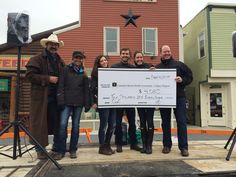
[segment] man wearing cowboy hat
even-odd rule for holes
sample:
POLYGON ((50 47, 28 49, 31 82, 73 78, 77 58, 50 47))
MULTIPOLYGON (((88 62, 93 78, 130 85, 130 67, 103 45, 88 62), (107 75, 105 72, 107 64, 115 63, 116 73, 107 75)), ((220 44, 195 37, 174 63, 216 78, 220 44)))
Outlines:
MULTIPOLYGON (((30 59, 26 66, 27 69, 26 76, 31 83, 31 94, 30 117, 30 130, 34 138, 45 148, 48 144, 48 135, 54 134, 53 143, 53 148, 56 152, 58 144, 58 138, 59 116, 59 111, 57 103, 57 88, 59 75, 61 71, 64 66, 64 62, 57 52, 59 48, 64 47, 64 41, 59 41, 57 35, 52 34, 47 38, 41 39, 40 43, 44 48, 41 54, 38 55, 31 58, 30 59)), ((38 159, 45 159, 46 155, 36 146, 37 156, 38 159)), ((33 141, 29 141, 34 145, 33 141)))

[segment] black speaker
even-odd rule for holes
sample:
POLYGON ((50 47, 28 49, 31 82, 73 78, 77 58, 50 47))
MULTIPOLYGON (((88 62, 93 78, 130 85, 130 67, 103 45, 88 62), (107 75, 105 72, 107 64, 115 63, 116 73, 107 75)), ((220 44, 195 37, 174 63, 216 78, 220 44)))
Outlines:
POLYGON ((235 31, 232 36, 233 52, 233 57, 236 57, 236 31, 235 31))
POLYGON ((29 16, 28 14, 20 13, 8 13, 8 20, 7 18, 8 24, 7 39, 7 43, 13 44, 19 46, 24 45, 22 44, 28 43, 29 37, 29 16))

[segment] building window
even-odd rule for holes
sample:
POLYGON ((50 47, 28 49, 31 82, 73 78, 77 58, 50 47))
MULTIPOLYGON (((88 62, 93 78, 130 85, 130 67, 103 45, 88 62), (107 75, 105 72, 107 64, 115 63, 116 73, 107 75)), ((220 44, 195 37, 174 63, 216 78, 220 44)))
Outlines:
POLYGON ((143 51, 144 55, 155 56, 159 55, 158 54, 157 45, 157 29, 155 28, 143 28, 143 51))
POLYGON ((205 57, 205 51, 206 53, 205 46, 205 33, 203 32, 201 32, 198 37, 198 48, 199 58, 205 57))
POLYGON ((119 55, 119 49, 120 51, 119 43, 120 31, 118 27, 104 27, 104 55, 119 55))

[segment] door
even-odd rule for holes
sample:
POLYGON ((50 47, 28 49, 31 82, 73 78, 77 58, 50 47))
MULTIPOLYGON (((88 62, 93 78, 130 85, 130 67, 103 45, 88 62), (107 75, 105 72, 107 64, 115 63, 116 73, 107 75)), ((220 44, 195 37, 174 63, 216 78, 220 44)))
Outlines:
POLYGON ((208 109, 207 113, 208 117, 208 125, 215 126, 226 126, 226 120, 225 111, 225 107, 226 107, 224 99, 225 99, 225 95, 223 91, 221 90, 210 90, 210 91, 208 94, 208 109))

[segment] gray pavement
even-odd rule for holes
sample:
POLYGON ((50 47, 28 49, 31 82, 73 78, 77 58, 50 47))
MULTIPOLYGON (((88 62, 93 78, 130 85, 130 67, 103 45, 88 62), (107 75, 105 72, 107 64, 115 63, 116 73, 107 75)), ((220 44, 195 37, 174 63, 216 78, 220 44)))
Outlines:
MULTIPOLYGON (((190 156, 188 157, 182 157, 178 149, 177 143, 174 143, 170 154, 161 154, 162 144, 159 140, 153 143, 153 154, 149 155, 139 153, 139 152, 130 150, 128 146, 124 146, 122 153, 117 153, 111 156, 107 156, 98 154, 98 146, 80 146, 78 152, 78 159, 70 159, 68 153, 63 159, 58 162, 63 166, 63 170, 59 170, 49 161, 45 167, 38 171, 38 176, 54 177, 58 176, 69 177, 73 177, 77 176, 82 177, 106 177, 110 176, 119 177, 129 177, 137 176, 141 177, 148 176, 211 176, 236 176, 236 156, 231 157, 230 161, 226 161, 225 158, 228 151, 223 148, 226 141, 222 140, 210 141, 189 141, 189 148, 190 156)), ((28 177, 32 176, 32 172, 28 172, 28 177)))
MULTIPOLYGON (((97 132, 92 132, 91 135, 92 143, 89 144, 85 134, 81 134, 79 140, 78 159, 70 159, 68 155, 60 161, 57 162, 62 165, 63 169, 59 171, 51 161, 41 161, 37 160, 35 151, 33 150, 14 160, 4 156, 0 155, 0 176, 14 176, 24 176, 28 177, 35 176, 57 177, 62 176, 78 176, 82 177, 97 176, 102 177, 113 176, 118 177, 141 176, 236 176, 236 158, 235 149, 233 152, 230 161, 225 160, 228 150, 224 150, 224 146, 230 136, 222 135, 194 134, 189 134, 189 149, 190 155, 187 159, 181 156, 177 146, 177 139, 174 133, 172 139, 174 145, 170 154, 161 154, 162 144, 162 133, 155 133, 153 147, 153 154, 151 155, 142 154, 138 152, 129 150, 129 146, 124 146, 124 153, 117 153, 111 156, 107 156, 98 154, 98 143, 97 132)), ((11 156, 13 152, 12 145, 14 140, 11 139, 0 140, 0 153, 5 153, 11 156)), ((28 142, 28 139, 21 139, 22 151, 24 151, 31 147, 28 142)), ((51 148, 51 143, 47 148, 49 152, 51 148)), ((50 137, 50 142, 52 142, 52 137, 50 137)))

